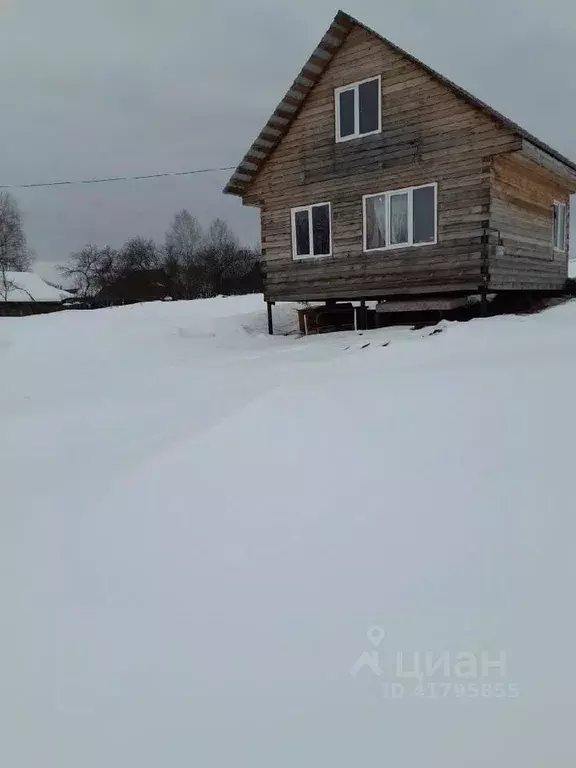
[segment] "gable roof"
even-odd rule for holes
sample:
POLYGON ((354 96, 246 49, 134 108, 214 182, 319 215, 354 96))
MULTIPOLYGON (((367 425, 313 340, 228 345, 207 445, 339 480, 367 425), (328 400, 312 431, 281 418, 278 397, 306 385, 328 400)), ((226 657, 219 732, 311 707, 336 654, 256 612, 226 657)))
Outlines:
POLYGON ((338 11, 332 23, 324 36, 281 101, 231 177, 224 190, 225 194, 242 195, 281 140, 288 131, 310 92, 354 27, 359 27, 374 35, 404 57, 420 67, 437 80, 447 86, 460 97, 502 125, 508 128, 572 170, 576 172, 576 164, 546 144, 512 121, 387 39, 343 11, 338 11))
POLYGON ((0 280, 0 302, 22 303, 37 302, 41 302, 56 303, 72 296, 69 292, 51 286, 47 283, 37 274, 28 272, 8 271, 5 273, 6 279, 6 291, 4 288, 2 276, 0 280))

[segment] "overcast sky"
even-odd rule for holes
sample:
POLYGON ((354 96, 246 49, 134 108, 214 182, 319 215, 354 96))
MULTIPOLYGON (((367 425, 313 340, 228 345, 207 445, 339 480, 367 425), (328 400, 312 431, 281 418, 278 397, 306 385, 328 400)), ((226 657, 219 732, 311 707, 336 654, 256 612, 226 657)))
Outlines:
MULTIPOLYGON (((236 165, 329 24, 337 8, 332 0, 291 0, 279 4, 266 0, 212 0, 202 4, 185 0, 0 0, 0 76, 2 109, 0 123, 0 184, 141 174, 215 166, 236 165)), ((572 158, 576 158, 576 101, 574 97, 573 55, 576 38, 576 7, 571 0, 558 0, 552 5, 541 0, 406 0, 395 4, 376 0, 349 0, 344 9, 426 62, 572 158)), ((173 214, 185 206, 207 224, 214 216, 224 216, 247 244, 258 240, 258 215, 235 198, 220 195, 228 174, 217 173, 193 177, 65 188, 14 190, 25 215, 26 232, 41 264, 60 262, 86 242, 117 245, 136 233, 161 240, 173 214)))

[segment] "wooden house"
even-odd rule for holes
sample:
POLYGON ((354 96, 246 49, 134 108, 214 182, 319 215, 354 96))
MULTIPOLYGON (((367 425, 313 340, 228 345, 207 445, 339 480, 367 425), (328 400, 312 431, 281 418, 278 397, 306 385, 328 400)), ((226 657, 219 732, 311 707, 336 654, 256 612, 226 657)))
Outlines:
POLYGON ((569 195, 576 190, 576 164, 403 50, 342 11, 337 16, 223 190, 242 198, 243 204, 260 208, 265 300, 270 304, 277 301, 378 302, 441 300, 478 296, 484 304, 489 293, 562 290, 567 276, 569 195))

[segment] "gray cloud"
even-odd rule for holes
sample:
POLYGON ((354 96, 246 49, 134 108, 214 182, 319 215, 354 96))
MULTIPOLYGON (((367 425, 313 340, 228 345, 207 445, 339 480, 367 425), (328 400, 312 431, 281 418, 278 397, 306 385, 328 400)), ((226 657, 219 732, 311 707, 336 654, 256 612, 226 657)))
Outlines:
MULTIPOLYGON (((302 1, 274 5, 264 0, 215 0, 201 6, 186 0, 104 0, 90 4, 76 0, 0 0, 0 83, 2 99, 0 184, 145 173, 236 164, 325 30, 336 10, 332 0, 302 1)), ((571 94, 571 61, 576 29, 576 9, 570 0, 557 0, 554 15, 545 4, 531 0, 486 0, 481 4, 457 0, 405 0, 400 4, 383 4, 374 0, 357 0, 344 8, 568 155, 576 158, 576 134, 571 130, 576 111, 571 94)), ((224 216, 247 243, 258 239, 258 214, 220 193, 228 175, 217 175, 61 189, 18 190, 16 194, 25 213, 29 241, 42 262, 58 262, 87 241, 117 245, 134 233, 161 239, 174 211, 187 206, 206 224, 214 215, 224 216)))

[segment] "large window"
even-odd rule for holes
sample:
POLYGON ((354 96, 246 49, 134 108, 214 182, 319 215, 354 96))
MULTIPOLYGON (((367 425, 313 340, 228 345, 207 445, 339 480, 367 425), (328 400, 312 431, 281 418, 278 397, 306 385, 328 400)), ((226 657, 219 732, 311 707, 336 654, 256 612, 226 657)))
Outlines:
POLYGON ((567 208, 566 203, 554 202, 553 207, 553 245, 555 251, 565 252, 566 248, 566 221, 567 217, 566 214, 567 208))
POLYGON ((436 183, 422 186, 364 196, 363 224, 364 236, 364 251, 370 251, 437 243, 437 187, 436 183))
POLYGON ((381 132, 381 78, 377 77, 335 89, 336 133, 336 142, 344 141, 381 132))
POLYGON ((331 256, 331 210, 330 203, 322 203, 309 206, 295 208, 291 210, 292 229, 293 258, 297 259, 327 256, 331 256))

